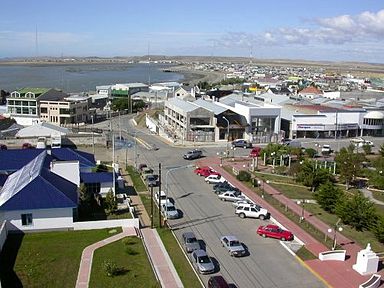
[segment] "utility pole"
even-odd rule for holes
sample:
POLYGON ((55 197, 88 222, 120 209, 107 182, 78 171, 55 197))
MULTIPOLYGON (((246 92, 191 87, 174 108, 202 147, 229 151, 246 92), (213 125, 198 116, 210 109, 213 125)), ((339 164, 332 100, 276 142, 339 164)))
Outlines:
POLYGON ((151 211, 150 215, 151 225, 151 229, 153 229, 153 185, 151 185, 151 211))
POLYGON ((159 228, 163 227, 162 226, 161 219, 161 199, 160 195, 161 189, 161 182, 162 184, 161 177, 161 163, 159 163, 159 187, 158 194, 159 192, 158 197, 159 195, 158 199, 159 203, 158 201, 159 212, 158 210, 159 216, 159 228))

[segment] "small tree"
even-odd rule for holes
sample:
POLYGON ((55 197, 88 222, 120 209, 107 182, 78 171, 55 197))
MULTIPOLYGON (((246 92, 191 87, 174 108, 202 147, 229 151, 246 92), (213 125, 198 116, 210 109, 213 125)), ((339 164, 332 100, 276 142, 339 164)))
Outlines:
POLYGON ((92 193, 89 190, 84 183, 82 183, 80 184, 79 193, 79 207, 81 212, 85 212, 89 211, 92 205, 93 197, 92 193))
POLYGON ((380 147, 379 152, 382 157, 384 157, 384 145, 383 143, 380 147))
POLYGON ((373 231, 375 235, 379 242, 384 243, 384 219, 383 217, 379 217, 377 222, 374 226, 373 231))
POLYGON ((117 201, 113 193, 112 189, 110 189, 106 196, 105 203, 104 201, 105 207, 105 208, 108 214, 114 213, 117 209, 117 201))
POLYGON ((239 181, 246 182, 250 181, 251 177, 251 174, 248 172, 243 170, 242 169, 236 177, 239 181))
POLYGON ((335 208, 337 204, 340 200, 344 199, 343 195, 345 194, 332 183, 329 180, 325 183, 320 185, 318 190, 315 194, 315 198, 320 206, 326 211, 333 213, 335 212, 335 208))
POLYGON ((372 147, 368 144, 364 144, 362 148, 363 148, 364 153, 367 155, 371 154, 372 151, 372 147))
POLYGON ((360 192, 352 197, 343 201, 339 201, 336 206, 335 212, 342 220, 345 224, 350 225, 359 231, 363 231, 365 229, 370 229, 377 221, 377 215, 374 204, 360 192))
POLYGON ((315 155, 317 155, 317 150, 316 150, 312 148, 306 148, 305 150, 305 154, 307 154, 309 158, 314 158, 315 155))

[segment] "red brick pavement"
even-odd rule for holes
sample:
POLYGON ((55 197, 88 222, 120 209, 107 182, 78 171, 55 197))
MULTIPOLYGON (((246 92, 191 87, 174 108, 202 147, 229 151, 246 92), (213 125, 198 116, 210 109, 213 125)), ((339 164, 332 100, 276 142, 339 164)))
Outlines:
MULTIPOLYGON (((330 287, 357 287, 371 277, 369 276, 363 276, 352 269, 352 265, 356 263, 357 252, 363 248, 341 234, 337 232, 337 243, 343 247, 347 252, 347 260, 343 262, 335 261, 327 261, 313 260, 305 261, 304 264, 317 276, 327 283, 330 287)), ((285 227, 293 232, 296 237, 303 241, 307 249, 315 255, 328 250, 323 244, 319 242, 306 232, 298 225, 287 218, 257 194, 223 169, 220 165, 220 159, 216 158, 204 158, 197 163, 201 166, 209 166, 221 173, 228 181, 234 184, 245 194, 252 200, 269 210, 274 218, 285 227)), ((299 216, 302 212, 302 207, 290 199, 284 196, 281 192, 264 182, 265 197, 273 197, 293 211, 299 216)), ((328 233, 327 230, 332 227, 324 223, 315 216, 304 210, 304 219, 321 231, 328 233)), ((239 170, 244 170, 243 163, 227 161, 223 165, 234 167, 239 170)), ((333 231, 329 236, 332 242, 333 235, 333 231)), ((384 275, 383 270, 378 273, 384 275)))

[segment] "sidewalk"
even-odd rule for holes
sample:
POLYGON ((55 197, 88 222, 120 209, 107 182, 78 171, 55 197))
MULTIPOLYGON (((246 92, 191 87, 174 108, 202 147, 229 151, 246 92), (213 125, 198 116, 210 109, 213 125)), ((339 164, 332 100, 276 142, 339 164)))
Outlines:
POLYGON ((89 283, 92 266, 93 256, 95 250, 101 247, 129 236, 136 236, 136 230, 132 227, 123 227, 123 232, 102 240, 88 246, 83 250, 81 258, 80 266, 76 283, 76 288, 84 288, 88 287, 89 283))
MULTIPOLYGON (((139 195, 129 195, 133 207, 135 207, 135 214, 139 217, 141 229, 140 231, 143 237, 143 240, 148 253, 149 259, 162 287, 167 288, 179 288, 184 287, 174 266, 158 234, 156 229, 150 229, 151 224, 149 216, 143 204, 139 195)), ((125 181, 125 185, 129 185, 132 183, 130 178, 125 169, 123 177, 125 181)))
MULTIPOLYGON (((342 246, 346 250, 349 257, 346 261, 342 262, 336 261, 321 261, 317 259, 303 262, 327 283, 333 287, 357 287, 371 277, 369 276, 363 276, 352 269, 352 265, 356 263, 357 254, 362 248, 349 239, 337 232, 337 243, 342 246)), ((327 251, 328 249, 306 232, 299 226, 287 218, 280 212, 242 183, 233 176, 220 167, 220 159, 211 157, 213 158, 205 158, 198 162, 200 166, 210 166, 214 169, 222 174, 226 179, 232 183, 236 183, 237 187, 252 200, 269 210, 274 218, 280 223, 295 234, 299 239, 303 241, 307 249, 317 256, 321 252, 327 251)), ((285 205, 300 216, 303 208, 290 199, 286 197, 279 191, 264 182, 265 197, 273 197, 285 205)), ((328 228, 333 228, 323 222, 305 210, 304 216, 305 220, 321 231, 328 233, 329 240, 333 238, 333 233, 330 234, 327 232, 328 228)), ((242 163, 228 161, 222 164, 229 166, 234 166, 240 170, 244 170, 242 163)), ((379 271, 378 274, 384 275, 383 271, 379 271)))
POLYGON ((151 259, 152 265, 158 277, 162 287, 167 288, 179 288, 184 287, 164 246, 158 234, 156 229, 145 228, 141 230, 145 244, 147 248, 150 259, 151 259))

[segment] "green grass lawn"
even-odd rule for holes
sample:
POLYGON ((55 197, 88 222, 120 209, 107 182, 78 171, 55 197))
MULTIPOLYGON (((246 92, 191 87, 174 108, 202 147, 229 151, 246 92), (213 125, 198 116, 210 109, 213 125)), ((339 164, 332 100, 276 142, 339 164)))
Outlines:
POLYGON ((285 196, 291 199, 314 199, 314 195, 313 194, 308 188, 304 186, 294 185, 288 185, 281 183, 274 183, 274 182, 270 184, 272 186, 283 193, 285 196))
POLYGON ((188 261, 185 257, 182 251, 175 238, 170 230, 166 228, 161 228, 163 229, 158 228, 157 230, 166 248, 175 267, 175 268, 179 275, 184 286, 190 288, 201 288, 201 285, 193 270, 188 261))
POLYGON ((55 232, 20 234, 9 234, 0 256, 0 274, 2 287, 58 287, 62 288, 66 287, 71 288, 75 287, 81 256, 83 249, 89 245, 108 237, 113 236, 107 231, 114 230, 118 233, 122 231, 120 227, 115 229, 110 229, 79 231, 55 232))
POLYGON ((141 288, 162 287, 157 282, 149 262, 141 240, 137 237, 127 237, 119 241, 114 242, 96 250, 94 254, 89 287, 95 288, 114 287, 134 287, 141 288), (104 266, 104 261, 112 261, 120 270, 119 275, 111 277, 107 276, 104 266))
POLYGON ((372 191, 372 194, 374 198, 380 201, 384 202, 384 193, 380 191, 372 191))
POLYGON ((147 191, 147 187, 146 186, 142 180, 139 173, 135 170, 133 166, 127 166, 127 171, 132 181, 134 187, 137 192, 142 192, 147 191))

